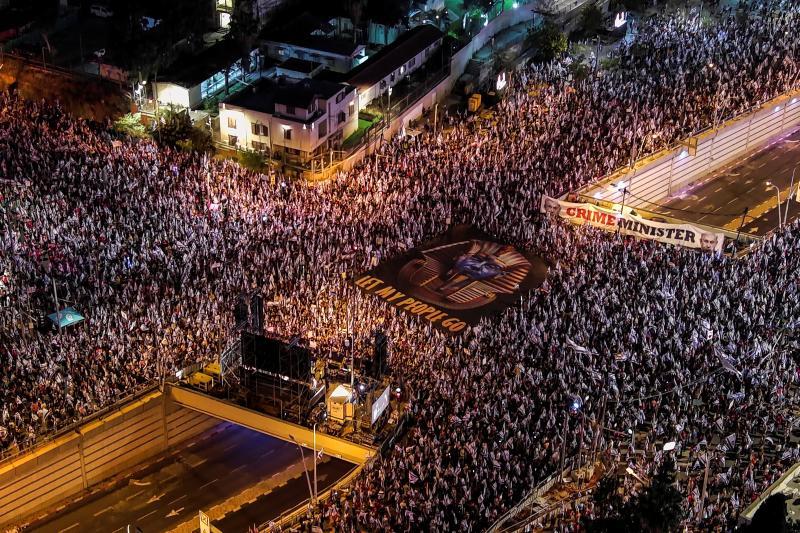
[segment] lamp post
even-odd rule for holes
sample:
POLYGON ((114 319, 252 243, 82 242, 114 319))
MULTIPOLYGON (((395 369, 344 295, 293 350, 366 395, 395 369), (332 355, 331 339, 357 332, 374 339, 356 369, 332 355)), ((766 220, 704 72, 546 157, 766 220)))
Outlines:
POLYGON ((790 201, 792 193, 794 186, 795 174, 797 169, 800 164, 794 167, 791 178, 790 187, 787 198, 787 203, 783 218, 785 224, 788 220, 788 214, 790 201))
POLYGON ((387 116, 387 127, 391 128, 391 99, 392 91, 393 91, 392 87, 388 87, 388 95, 387 116))
POLYGON ((776 205, 778 213, 778 228, 782 228, 781 208, 780 210, 781 203, 780 194, 780 190, 776 185, 769 181, 765 183, 768 188, 770 187, 775 189, 776 193, 777 205, 776 205))
POLYGON ((305 474, 307 481, 310 497, 310 504, 313 505, 315 504, 315 500, 314 493, 312 489, 311 483, 308 471, 306 465, 304 453, 302 448, 293 435, 289 435, 289 437, 297 446, 300 452, 305 474))
POLYGON ((314 481, 313 487, 314 499, 314 505, 316 506, 318 502, 318 496, 317 473, 317 460, 316 433, 316 428, 318 423, 316 420, 313 425, 313 443, 314 465, 313 479, 314 481))

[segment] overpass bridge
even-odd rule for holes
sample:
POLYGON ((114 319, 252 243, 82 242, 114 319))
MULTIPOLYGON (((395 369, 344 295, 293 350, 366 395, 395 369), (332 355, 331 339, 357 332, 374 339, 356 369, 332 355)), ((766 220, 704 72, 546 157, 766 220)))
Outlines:
POLYGON ((165 387, 164 393, 170 401, 182 407, 219 419, 225 420, 261 433, 287 441, 293 442, 310 449, 324 449, 326 454, 359 465, 364 464, 376 453, 377 449, 318 431, 316 433, 316 445, 314 444, 315 433, 312 429, 246 408, 225 400, 217 398, 196 390, 169 383, 165 387))

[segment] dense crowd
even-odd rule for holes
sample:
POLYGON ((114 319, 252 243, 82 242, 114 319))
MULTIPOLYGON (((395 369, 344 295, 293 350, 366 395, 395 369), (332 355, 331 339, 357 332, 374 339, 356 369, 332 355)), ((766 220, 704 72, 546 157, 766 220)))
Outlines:
MULTIPOLYGON (((703 521, 724 526, 797 455, 773 434, 789 435, 797 374, 793 335, 799 314, 800 227, 794 225, 770 238, 742 260, 639 241, 543 219, 536 212, 541 193, 561 194, 716 121, 797 86, 800 5, 774 0, 749 7, 747 17, 726 14, 711 22, 674 14, 640 23, 637 39, 616 51, 613 66, 583 80, 570 80, 564 65, 530 66, 517 75, 491 119, 448 117, 445 132, 391 140, 359 167, 319 186, 272 179, 232 164, 115 136, 105 129, 64 114, 57 105, 27 102, 11 94, 0 94, 0 273, 0 374, 0 450, 27 446, 41 434, 87 415, 159 377, 194 362, 214 359, 231 338, 233 307, 241 294, 257 291, 278 304, 267 309, 266 324, 281 336, 300 334, 333 351, 342 348, 341 324, 348 320, 361 345, 368 345, 378 325, 391 340, 391 368, 410 392, 411 427, 407 438, 362 474, 348 497, 327 502, 320 520, 338 530, 482 530, 559 465, 563 435, 568 457, 599 442, 612 454, 631 446, 626 430, 636 430, 642 469, 652 470, 662 457, 658 445, 671 439, 693 459, 713 449, 713 499, 703 521), (360 292, 344 279, 442 232, 453 223, 469 223, 546 259, 551 266, 545 285, 502 314, 458 336, 447 335, 360 292), (88 317, 86 322, 56 333, 38 330, 36 318, 54 310, 54 293, 88 317), (579 395, 582 408, 565 419, 566 406, 579 395), (592 423, 603 411, 605 433, 592 423)), ((683 487, 689 506, 698 500, 693 475, 683 487)))

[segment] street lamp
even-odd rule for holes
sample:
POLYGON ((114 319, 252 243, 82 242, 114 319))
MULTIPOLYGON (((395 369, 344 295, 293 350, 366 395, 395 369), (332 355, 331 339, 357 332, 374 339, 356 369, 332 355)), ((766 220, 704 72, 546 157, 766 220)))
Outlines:
POLYGON ((800 164, 795 166, 793 170, 790 184, 790 188, 787 197, 787 203, 783 218, 785 224, 788 220, 788 214, 790 201, 794 187, 795 174, 797 169, 800 164))
POLYGON ((289 437, 297 446, 300 452, 304 469, 305 474, 307 481, 310 497, 310 502, 312 505, 315 504, 315 498, 313 493, 310 479, 308 471, 306 465, 304 453, 302 448, 293 435, 290 434, 289 437))
POLYGON ((393 91, 392 87, 388 87, 388 96, 387 117, 387 125, 390 129, 391 127, 391 99, 392 91, 393 91))
POLYGON ((776 190, 777 205, 778 215, 778 228, 782 228, 781 208, 780 210, 781 203, 780 194, 780 189, 774 184, 770 180, 765 183, 768 188, 771 187, 776 190))

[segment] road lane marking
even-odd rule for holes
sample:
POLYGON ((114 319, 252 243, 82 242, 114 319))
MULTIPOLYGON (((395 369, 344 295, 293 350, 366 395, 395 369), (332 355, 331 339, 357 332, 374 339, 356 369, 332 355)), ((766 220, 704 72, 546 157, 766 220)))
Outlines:
POLYGON ((152 511, 136 519, 138 520, 142 520, 151 515, 155 513, 157 511, 155 510, 152 511))
POLYGON ((71 529, 79 526, 79 523, 75 523, 62 530, 60 530, 60 533, 63 533, 70 530, 71 529))
POLYGON ((218 478, 213 479, 215 480, 210 481, 203 485, 198 488, 201 489, 202 489, 207 486, 219 480, 218 479, 218 478))
POLYGON ((198 462, 193 464, 194 463, 186 463, 193 468, 195 468, 201 465, 206 462, 207 462, 207 459, 203 459, 198 462))
POLYGON ((222 452, 227 451, 237 446, 238 443, 234 443, 229 446, 223 449, 222 452))
POLYGON ((168 503, 167 506, 170 506, 180 500, 186 498, 186 495, 183 495, 178 498, 168 503))
POLYGON ((271 450, 266 452, 265 453, 260 455, 260 457, 264 457, 268 456, 273 453, 275 452, 275 450, 271 450))
POLYGON ((112 509, 112 506, 109 506, 93 514, 94 517, 96 517, 112 509))
POLYGON ((238 467, 236 468, 231 471, 231 472, 235 472, 249 465, 245 464, 238 467))
POLYGON ((159 495, 153 495, 147 502, 148 504, 153 503, 161 499, 165 494, 166 493, 163 493, 159 495))
POLYGON ((142 490, 141 490, 125 498, 126 501, 129 501, 140 495, 146 491, 142 490))

